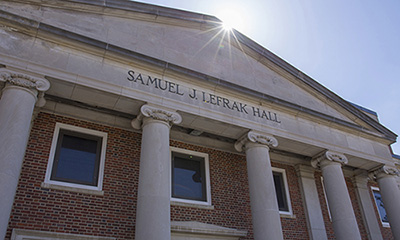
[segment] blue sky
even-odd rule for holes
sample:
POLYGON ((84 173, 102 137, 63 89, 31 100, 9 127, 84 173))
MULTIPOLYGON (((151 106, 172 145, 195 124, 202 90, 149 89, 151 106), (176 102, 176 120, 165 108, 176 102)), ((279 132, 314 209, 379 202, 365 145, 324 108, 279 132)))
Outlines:
MULTIPOLYGON (((386 0, 382 1, 372 0, 328 0, 324 1, 310 0, 204 0, 146 0, 139 2, 144 2, 216 16, 221 18, 223 11, 231 9, 234 13, 235 19, 242 19, 242 24, 236 25, 238 30, 255 41, 276 54, 346 100, 357 104, 377 112, 381 123, 395 133, 400 134, 400 11, 400 0, 386 0)), ((392 144, 394 152, 400 155, 400 143, 392 144)))

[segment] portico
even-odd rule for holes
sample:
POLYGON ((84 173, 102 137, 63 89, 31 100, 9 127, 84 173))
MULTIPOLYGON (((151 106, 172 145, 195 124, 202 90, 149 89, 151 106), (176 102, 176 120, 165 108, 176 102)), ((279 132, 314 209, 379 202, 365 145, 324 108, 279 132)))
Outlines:
MULTIPOLYGON (((94 223, 89 226, 81 219, 67 226, 72 220, 56 219, 58 225, 42 226, 32 230, 49 229, 46 236, 52 231, 72 232, 83 225, 87 231, 78 234, 123 239, 153 240, 182 239, 193 237, 231 239, 243 237, 257 239, 289 239, 293 236, 314 239, 328 239, 328 229, 333 229, 336 239, 364 239, 359 226, 365 228, 369 239, 381 239, 380 223, 376 217, 366 174, 370 173, 379 186, 391 226, 400 225, 399 191, 396 181, 397 173, 389 147, 396 139, 396 135, 361 110, 333 93, 292 66, 242 35, 239 39, 245 48, 240 48, 224 36, 217 35, 218 41, 210 43, 213 48, 202 48, 208 32, 217 33, 215 21, 206 21, 203 15, 160 8, 136 10, 137 4, 127 1, 125 8, 93 5, 89 0, 84 4, 71 1, 27 1, 6 1, 7 9, 1 12, 0 23, 9 26, 0 32, 2 39, 8 39, 7 46, 0 48, 0 87, 2 91, 0 102, 0 190, 4 195, 1 199, 0 238, 9 234, 22 221, 34 221, 17 213, 24 207, 40 217, 46 211, 59 211, 48 198, 69 199, 69 205, 58 204, 72 211, 91 213, 94 207, 107 224, 93 214, 94 223), (98 178, 91 179, 89 186, 74 178, 72 167, 65 171, 73 177, 52 179, 58 186, 46 184, 58 168, 63 169, 59 152, 67 148, 94 155, 93 172, 98 178), (26 189, 33 192, 49 209, 38 210, 37 203, 24 198, 31 205, 13 207, 15 194, 26 189), (95 29, 89 24, 69 26, 69 20, 77 18, 76 6, 83 6, 79 16, 88 23, 105 22, 101 29, 95 29), (63 137, 93 143, 98 151, 87 150, 78 144, 63 143, 63 137), (214 56, 221 43, 232 44, 230 48, 220 49, 214 62, 204 56, 214 56), (128 223, 116 223, 127 208, 135 213, 124 217, 128 223), (42 117, 40 122, 33 123, 35 104, 42 117), (153 42, 138 33, 152 29, 153 42), (190 49, 202 49, 201 57, 193 58, 190 49), (19 10, 30 3, 35 5, 28 14, 19 10), (26 147, 37 155, 23 158, 26 147), (23 174, 19 173, 24 163, 32 167, 23 174), (329 205, 331 221, 327 220, 325 205, 329 205), (354 180, 354 187, 347 188, 347 180, 354 180), (321 183, 322 174, 326 195, 319 187, 321 183), (357 217, 353 203, 363 214, 357 217), (117 31, 114 26, 127 26, 125 30, 117 31), (135 39, 135 42, 121 42, 121 39, 135 39), (29 133, 33 124, 37 132, 29 133)), ((23 235, 40 236, 40 232, 31 233, 17 229, 23 235)), ((397 228, 392 228, 393 236, 400 237, 397 228)))

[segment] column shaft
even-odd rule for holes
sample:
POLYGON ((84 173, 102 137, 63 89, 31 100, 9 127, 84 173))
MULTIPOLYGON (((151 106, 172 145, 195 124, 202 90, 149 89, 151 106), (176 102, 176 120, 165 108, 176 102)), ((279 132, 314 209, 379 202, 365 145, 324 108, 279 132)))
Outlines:
POLYGON ((323 178, 330 211, 331 212, 332 222, 335 233, 336 239, 341 240, 352 240, 361 239, 359 230, 350 198, 340 163, 334 162, 327 162, 321 166, 323 178))
POLYGON ((169 139, 170 127, 172 123, 180 123, 181 119, 179 114, 147 105, 142 106, 140 115, 131 122, 134 128, 142 128, 142 136, 138 194, 136 219, 135 240, 167 240, 171 239, 170 222, 170 162, 171 156, 169 146, 169 139))
POLYGON ((0 200, 0 239, 4 239, 6 232, 11 211, 18 183, 20 173, 29 136, 31 119, 34 107, 36 101, 35 90, 31 90, 17 86, 9 85, 4 88, 0 101, 0 191, 1 195, 0 200))
POLYGON ((169 138, 169 126, 164 122, 157 120, 144 119, 148 121, 143 127, 140 165, 136 225, 136 240, 165 240, 170 239, 170 161, 169 138))
POLYGON ((259 144, 253 144, 259 146, 246 146, 246 155, 248 175, 250 194, 252 216, 254 233, 254 239, 258 240, 265 239, 283 239, 282 229, 275 188, 269 154, 269 148, 259 144))
POLYGON ((396 181, 395 176, 391 175, 385 175, 387 176, 378 177, 377 179, 379 186, 382 199, 388 218, 391 229, 394 239, 400 239, 400 202, 399 204, 400 198, 400 191, 397 185, 396 181))

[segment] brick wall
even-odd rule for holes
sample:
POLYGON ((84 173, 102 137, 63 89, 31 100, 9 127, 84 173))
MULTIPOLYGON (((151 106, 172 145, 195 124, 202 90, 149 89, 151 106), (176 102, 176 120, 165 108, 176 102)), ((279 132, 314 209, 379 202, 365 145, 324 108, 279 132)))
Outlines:
MULTIPOLYGON (((119 239, 133 239, 135 227, 136 204, 138 180, 141 134, 98 124, 45 113, 40 113, 34 122, 31 133, 12 212, 6 239, 10 238, 12 229, 17 228, 66 233, 107 236, 119 239), (56 122, 68 124, 109 133, 108 137, 103 185, 104 195, 100 196, 44 188, 40 187, 44 180, 53 134, 56 122)), ((252 232, 250 202, 248 188, 245 156, 193 145, 171 140, 171 146, 205 153, 209 153, 212 203, 215 209, 203 209, 171 205, 171 221, 196 221, 249 231, 247 237, 242 239, 252 239, 252 232)), ((273 167, 286 169, 293 213, 293 217, 282 217, 282 225, 285 239, 309 239, 299 184, 294 167, 273 162, 273 167)), ((320 174, 316 173, 316 180, 329 238, 334 239, 333 232, 321 193, 320 174)), ((354 196, 350 191, 357 214, 359 215, 354 196)), ((347 180, 350 190, 352 185, 347 180)), ((364 238, 366 229, 362 230, 364 238)))

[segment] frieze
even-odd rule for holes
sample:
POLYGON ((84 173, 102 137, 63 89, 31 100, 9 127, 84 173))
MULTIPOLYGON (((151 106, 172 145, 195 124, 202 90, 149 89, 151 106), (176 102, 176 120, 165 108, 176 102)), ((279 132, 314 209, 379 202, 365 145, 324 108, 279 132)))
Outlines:
POLYGON ((272 111, 269 111, 256 106, 251 106, 243 102, 233 100, 226 97, 221 96, 194 88, 187 87, 175 82, 147 75, 137 72, 133 70, 129 70, 127 80, 134 83, 138 84, 143 87, 150 88, 167 93, 167 94, 178 95, 181 97, 187 98, 187 102, 198 101, 206 105, 212 105, 222 109, 226 109, 236 113, 247 115, 267 121, 279 124, 281 123, 280 119, 278 114, 272 111))

